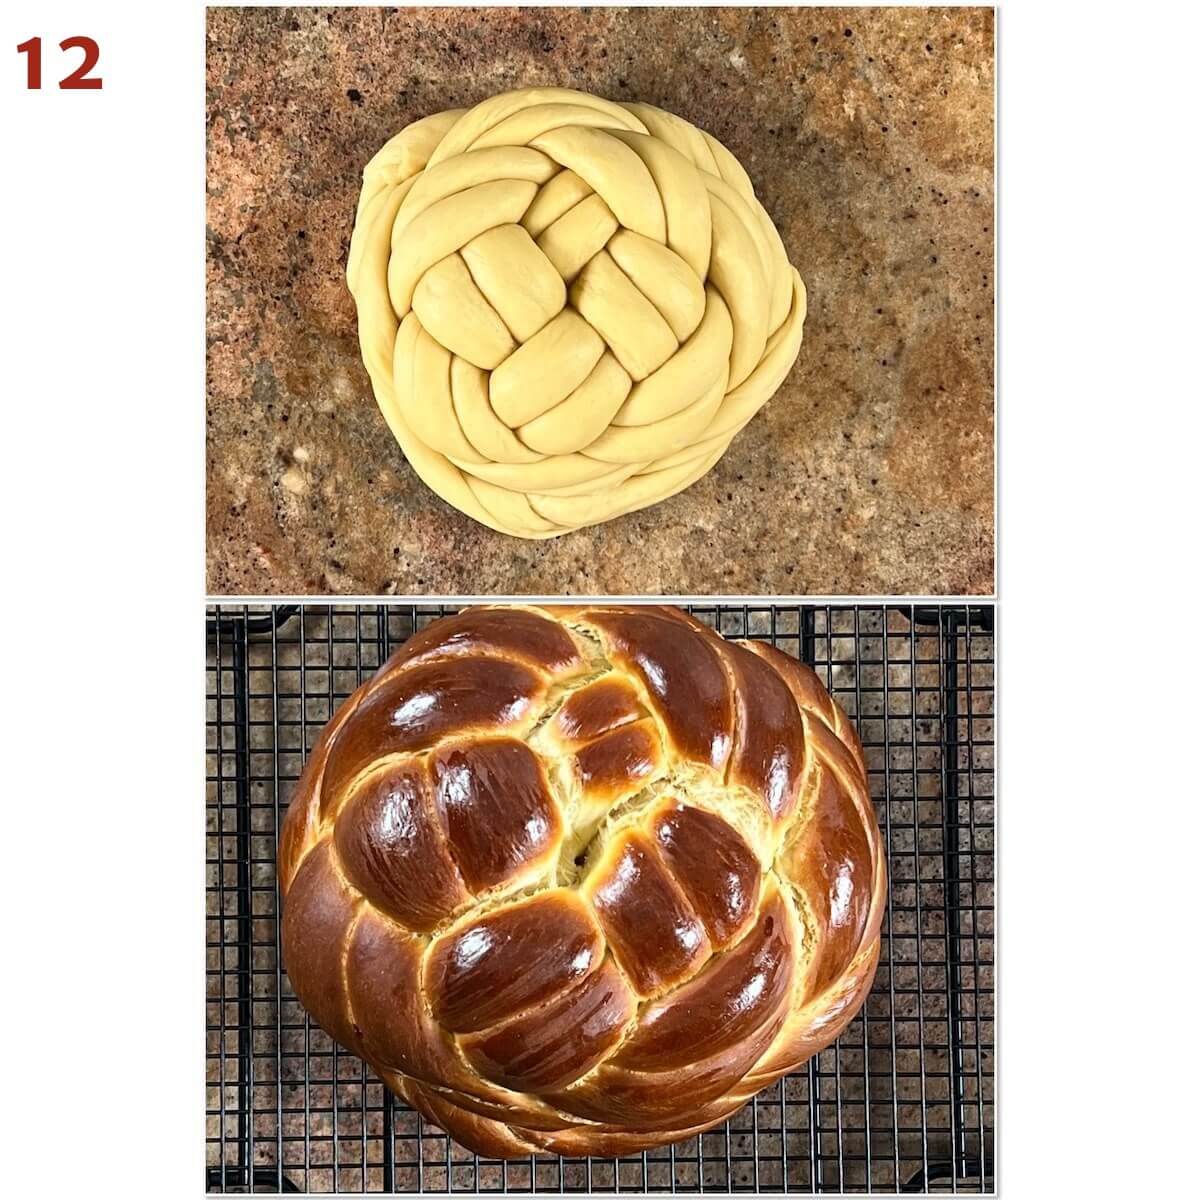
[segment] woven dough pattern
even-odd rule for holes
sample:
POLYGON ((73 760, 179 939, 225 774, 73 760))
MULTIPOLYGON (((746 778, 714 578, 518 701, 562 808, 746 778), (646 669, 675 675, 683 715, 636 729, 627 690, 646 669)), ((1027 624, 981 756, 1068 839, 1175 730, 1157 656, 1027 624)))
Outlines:
POLYGON ((721 457, 734 436, 777 389, 798 355, 806 309, 806 291, 742 166, 717 140, 676 116, 644 104, 617 104, 577 91, 551 88, 516 91, 418 121, 387 142, 366 167, 348 262, 348 282, 357 304, 362 352, 382 413, 418 475, 449 503, 493 529, 525 538, 547 538, 653 504, 691 485, 721 457))
POLYGON ((284 963, 298 998, 325 1030, 370 1063, 388 1085, 467 1147, 488 1156, 625 1154, 682 1139, 723 1120, 751 1096, 831 1042, 852 1018, 875 975, 886 886, 885 861, 857 736, 811 670, 765 644, 727 642, 675 609, 636 608, 542 609, 470 609, 416 634, 333 717, 310 756, 285 822, 280 848, 284 963))

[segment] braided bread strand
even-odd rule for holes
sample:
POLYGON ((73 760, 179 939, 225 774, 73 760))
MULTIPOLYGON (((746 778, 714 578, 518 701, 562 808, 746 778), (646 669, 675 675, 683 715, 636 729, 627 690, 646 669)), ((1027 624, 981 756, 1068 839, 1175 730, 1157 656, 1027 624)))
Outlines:
POLYGON ((336 1040, 368 1061, 388 1086, 474 1152, 503 1157, 535 1153, 622 1155, 686 1138, 723 1120, 754 1094, 834 1040, 860 1007, 875 972, 886 887, 885 858, 855 731, 811 670, 765 644, 728 642, 675 609, 494 607, 467 610, 415 634, 332 718, 309 757, 287 815, 279 849, 284 964, 299 1000, 336 1040))
POLYGON ((674 115, 645 104, 618 104, 569 89, 539 87, 498 95, 467 110, 451 110, 416 121, 386 143, 365 169, 346 273, 358 309, 361 350, 381 411, 417 474, 445 500, 492 529, 525 538, 548 538, 657 503, 703 476, 781 383, 798 355, 806 309, 806 291, 742 166, 716 139, 674 115))

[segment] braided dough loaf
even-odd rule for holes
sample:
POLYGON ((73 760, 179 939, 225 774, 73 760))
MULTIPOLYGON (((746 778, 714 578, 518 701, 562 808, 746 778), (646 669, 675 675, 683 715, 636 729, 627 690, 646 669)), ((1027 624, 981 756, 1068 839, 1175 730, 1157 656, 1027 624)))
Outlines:
POLYGON ((324 1030, 370 1063, 388 1085, 471 1150, 490 1156, 624 1154, 686 1138, 726 1118, 752 1095, 835 1039, 863 1001, 875 972, 886 887, 885 860, 857 736, 811 670, 765 644, 728 642, 675 609, 636 608, 499 608, 470 609, 420 631, 340 708, 310 755, 286 819, 279 851, 285 965, 296 995, 324 1030))
POLYGON ((415 122, 389 141, 367 165, 349 254, 348 283, 357 304, 362 354, 384 416, 417 474, 446 501, 493 529, 521 537, 548 538, 656 503, 692 484, 720 458, 734 436, 777 389, 798 355, 806 309, 806 291, 742 166, 717 140, 676 116, 644 104, 619 104, 564 88, 518 90, 415 122))

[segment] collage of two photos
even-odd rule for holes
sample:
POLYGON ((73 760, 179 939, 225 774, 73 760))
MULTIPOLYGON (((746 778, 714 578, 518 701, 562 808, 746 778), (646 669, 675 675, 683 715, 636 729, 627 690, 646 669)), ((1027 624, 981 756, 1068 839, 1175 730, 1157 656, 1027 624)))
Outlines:
POLYGON ((991 7, 214 8, 206 10, 206 1192, 991 1192, 995 1191, 995 15, 991 7))

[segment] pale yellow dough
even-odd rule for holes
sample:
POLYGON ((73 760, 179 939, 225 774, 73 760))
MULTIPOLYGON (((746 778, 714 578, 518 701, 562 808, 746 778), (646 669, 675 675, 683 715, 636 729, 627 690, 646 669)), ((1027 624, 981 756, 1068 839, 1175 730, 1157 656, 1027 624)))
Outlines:
POLYGON ((798 355, 806 309, 805 287, 741 165, 719 141, 679 117, 645 104, 618 104, 568 89, 542 88, 500 94, 468 110, 450 110, 415 122, 389 141, 367 165, 349 253, 348 283, 357 305, 362 353, 380 408, 415 471, 444 500, 493 529, 524 538, 549 538, 645 507, 683 490, 710 469, 740 430, 777 389, 798 355))

